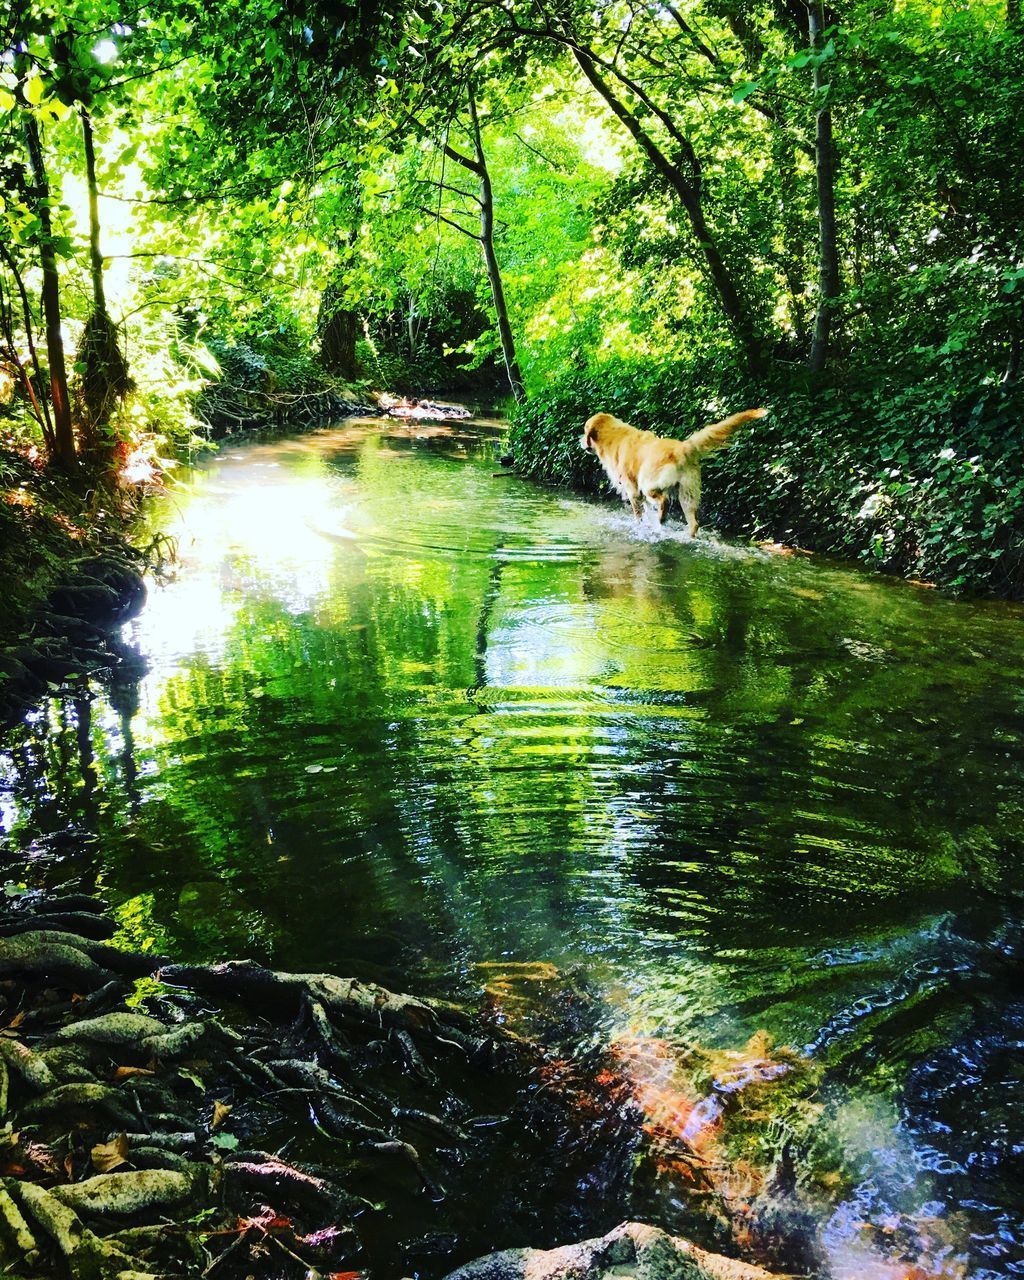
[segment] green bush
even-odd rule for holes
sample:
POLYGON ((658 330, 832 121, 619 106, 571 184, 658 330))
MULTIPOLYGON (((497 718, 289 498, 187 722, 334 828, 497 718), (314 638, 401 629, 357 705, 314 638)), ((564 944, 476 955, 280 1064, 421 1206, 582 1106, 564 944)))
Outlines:
POLYGON ((649 370, 622 363, 593 372, 567 375, 515 411, 509 441, 522 475, 595 493, 605 487, 603 474, 592 456, 578 448, 582 424, 593 412, 606 411, 664 435, 682 436, 722 415, 761 403, 772 409, 769 417, 738 433, 731 448, 711 457, 705 465, 703 519, 730 533, 853 557, 886 570, 951 588, 1024 599, 1024 438, 1019 428, 1024 402, 1022 390, 984 386, 953 402, 940 378, 911 387, 825 387, 814 391, 781 372, 755 386, 737 374, 724 395, 708 386, 715 372, 688 365, 649 370))
POLYGON ((258 333, 225 337, 208 335, 204 343, 220 365, 222 381, 245 390, 270 392, 278 390, 300 393, 316 390, 324 384, 325 378, 306 339, 292 328, 281 327, 258 333))

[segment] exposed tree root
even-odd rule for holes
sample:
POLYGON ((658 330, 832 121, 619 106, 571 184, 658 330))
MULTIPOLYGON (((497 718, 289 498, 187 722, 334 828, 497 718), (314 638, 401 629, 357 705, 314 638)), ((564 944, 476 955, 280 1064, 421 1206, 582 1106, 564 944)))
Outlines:
MULTIPOLYGON (((374 1218, 381 1208, 395 1221, 411 1203, 418 1219, 479 1194, 503 1159, 502 1129, 514 1111, 520 1125, 544 1124, 540 1095, 564 1132, 566 1119, 554 1091, 535 1087, 542 1071, 528 1043, 501 1028, 489 1029, 454 1006, 327 974, 290 974, 243 961, 206 966, 177 964, 112 948, 102 903, 75 896, 0 910, 0 1011, 9 1025, 0 1039, 0 1114, 8 1123, 0 1138, 0 1268, 21 1280, 48 1275, 97 1280, 211 1276, 216 1280, 293 1280, 317 1275, 438 1277, 448 1270, 459 1236, 433 1232, 380 1260, 374 1218), (132 979, 154 972, 175 990, 146 998, 144 1011, 125 1006, 132 979), (503 1098, 510 1115, 477 1115, 485 1068, 487 1099, 503 1098), (66 927, 20 929, 43 919, 66 927)), ((765 1273, 672 1244, 674 1272, 651 1269, 670 1237, 647 1237, 634 1223, 600 1253, 600 1240, 576 1246, 579 1277, 600 1277, 596 1260, 618 1250, 639 1275, 684 1275, 705 1280, 759 1280, 765 1273)), ((460 1280, 494 1280, 525 1276, 515 1258, 547 1259, 546 1254, 490 1258, 456 1273, 460 1280)))
POLYGON ((113 1172, 70 1185, 55 1188, 51 1194, 62 1204, 80 1214, 128 1216, 156 1208, 162 1209, 177 1208, 204 1199, 209 1192, 211 1168, 206 1165, 196 1165, 185 1171, 149 1170, 113 1172))
POLYGON ((211 966, 166 965, 160 972, 161 979, 170 984, 179 984, 220 997, 228 996, 247 1001, 275 1002, 298 1008, 306 1001, 319 1006, 329 1017, 415 1032, 433 1033, 440 1030, 443 1019, 431 1004, 407 995, 394 993, 376 984, 324 974, 293 974, 271 970, 248 961, 233 961, 211 966))
POLYGON ((78 943, 83 941, 72 934, 30 931, 11 937, 0 939, 0 976, 25 975, 46 979, 77 989, 91 990, 112 978, 113 974, 93 962, 78 943))
POLYGON ((489 1061, 488 1040, 461 1011, 366 983, 325 974, 287 974, 246 962, 178 967, 109 946, 110 924, 95 899, 72 897, 0 912, 0 1005, 17 1009, 17 1033, 0 1036, 0 1108, 11 1116, 9 1147, 0 1146, 0 1168, 11 1174, 0 1185, 0 1255, 14 1275, 42 1274, 58 1260, 75 1280, 112 1280, 130 1275, 194 1274, 296 1276, 311 1268, 350 1270, 359 1264, 362 1246, 354 1224, 368 1211, 367 1182, 383 1195, 392 1184, 429 1200, 442 1196, 434 1148, 460 1147, 459 1159, 483 1157, 488 1134, 464 1125, 471 1108, 441 1086, 435 1063, 452 1062, 458 1073, 489 1061), (261 1137, 286 1119, 291 1130, 330 1147, 331 1165, 323 1168, 262 1149, 261 1137), (131 977, 150 975, 159 965, 159 978, 178 987, 173 998, 154 997, 145 1012, 124 1007, 131 977), (209 1011, 209 998, 258 1013, 262 1029, 234 1025, 209 1011), (158 1227, 153 1217, 186 1220, 158 1227))
POLYGON ((29 1088, 36 1091, 42 1091, 57 1085, 57 1080, 53 1072, 45 1060, 19 1041, 5 1037, 0 1037, 0 1057, 7 1067, 17 1072, 29 1088))
POLYGON ((53 1038, 57 1041, 115 1045, 131 1045, 148 1038, 163 1035, 167 1029, 164 1023, 155 1018, 132 1012, 114 1012, 95 1018, 73 1023, 56 1032, 53 1038))

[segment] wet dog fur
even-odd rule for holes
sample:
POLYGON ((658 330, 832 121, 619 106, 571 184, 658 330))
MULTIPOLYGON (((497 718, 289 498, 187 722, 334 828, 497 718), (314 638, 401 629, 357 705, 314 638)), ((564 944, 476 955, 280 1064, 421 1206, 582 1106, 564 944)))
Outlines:
POLYGON ((633 427, 606 413, 595 414, 585 423, 580 446, 596 455, 612 484, 630 505, 637 519, 642 518, 645 500, 653 504, 658 513, 659 521, 664 523, 672 494, 676 493, 687 520, 690 536, 695 538, 698 528, 697 514, 701 493, 701 460, 704 455, 727 445, 734 431, 745 422, 763 417, 768 410, 760 408, 735 414, 696 432, 684 440, 667 439, 633 427))

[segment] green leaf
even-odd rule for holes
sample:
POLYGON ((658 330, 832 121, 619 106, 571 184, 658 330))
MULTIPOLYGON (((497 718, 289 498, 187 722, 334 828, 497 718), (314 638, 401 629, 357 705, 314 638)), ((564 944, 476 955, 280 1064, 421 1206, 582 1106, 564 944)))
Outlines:
POLYGON ((742 103, 749 96, 759 88, 759 83, 755 81, 745 81, 733 89, 732 99, 735 104, 742 103))
POLYGON ((211 1145, 222 1150, 236 1150, 239 1146, 239 1139, 235 1136, 228 1133, 221 1132, 214 1135, 211 1139, 211 1145))
POLYGON ((34 74, 25 82, 23 90, 26 101, 32 106, 38 106, 44 95, 45 90, 43 82, 41 78, 38 74, 34 74))
POLYGON ((16 104, 15 96, 6 89, 0 87, 0 111, 8 111, 14 108, 16 104))

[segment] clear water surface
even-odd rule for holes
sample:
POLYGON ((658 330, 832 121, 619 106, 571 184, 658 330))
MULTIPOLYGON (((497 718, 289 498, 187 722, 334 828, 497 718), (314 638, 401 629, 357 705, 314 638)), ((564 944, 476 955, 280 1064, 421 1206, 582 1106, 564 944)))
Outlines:
POLYGON ((290 968, 351 973, 412 990, 473 997, 488 974, 542 962, 585 977, 625 1036, 736 1051, 760 1032, 822 1067, 822 1128, 842 1149, 846 1178, 817 1225, 832 1274, 841 1280, 918 1275, 1001 1277, 1024 1274, 1024 1001, 1021 997, 1021 840, 1024 829, 1024 628, 1018 608, 963 602, 821 561, 684 536, 680 525, 638 528, 614 502, 590 503, 500 474, 487 425, 435 427, 360 420, 298 438, 226 447, 154 506, 154 525, 177 540, 179 563, 125 633, 141 657, 116 686, 55 698, 1 744, 0 805, 7 876, 33 883, 96 882, 180 957, 256 956, 290 968))

